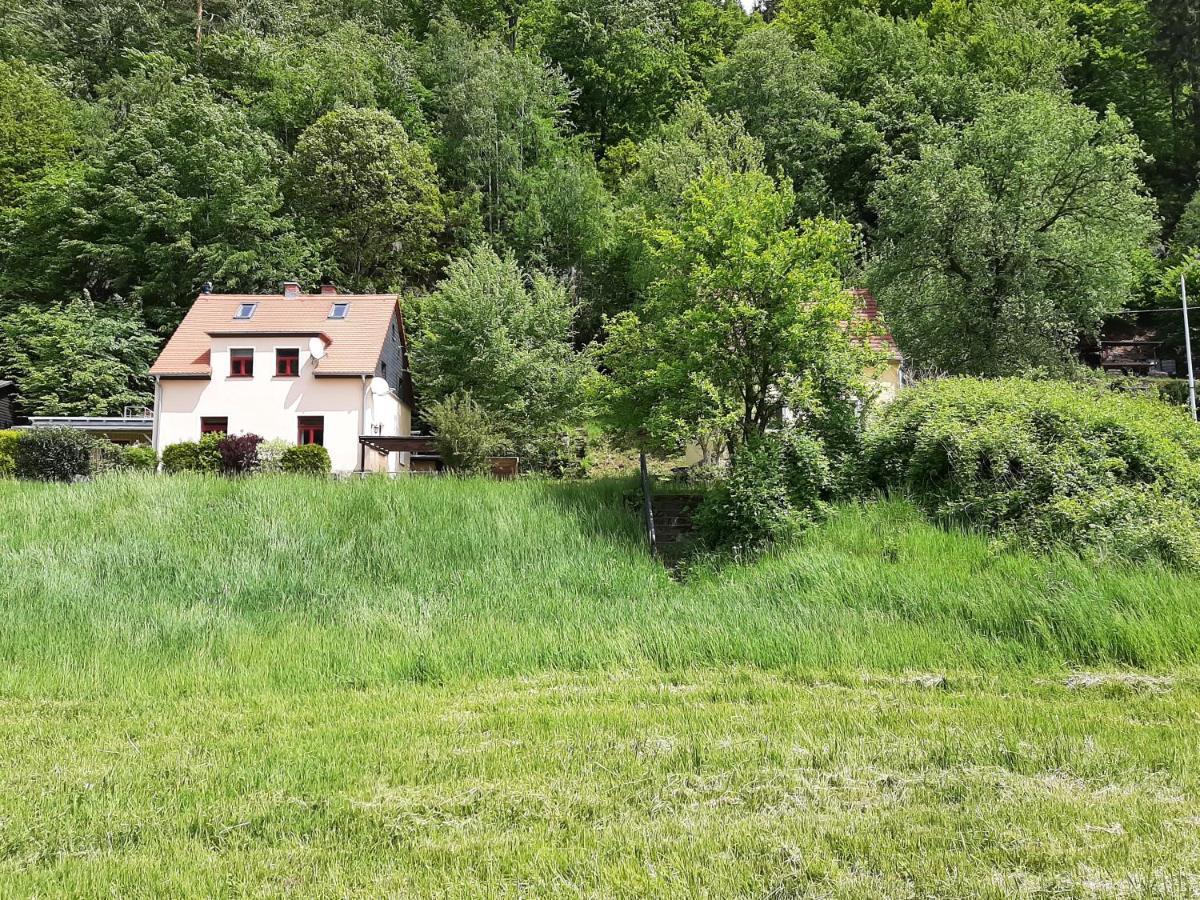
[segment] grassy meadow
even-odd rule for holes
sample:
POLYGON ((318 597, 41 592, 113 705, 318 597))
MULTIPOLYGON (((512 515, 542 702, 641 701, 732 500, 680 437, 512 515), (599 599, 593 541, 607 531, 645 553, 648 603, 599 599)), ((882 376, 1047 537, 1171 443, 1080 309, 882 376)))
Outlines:
POLYGON ((646 556, 625 482, 323 481, 283 477, 249 479, 113 477, 82 485, 0 484, 0 895, 558 897, 1200 896, 1200 579, 1158 568, 1001 552, 982 538, 932 528, 900 501, 846 507, 789 552, 676 580, 646 556))

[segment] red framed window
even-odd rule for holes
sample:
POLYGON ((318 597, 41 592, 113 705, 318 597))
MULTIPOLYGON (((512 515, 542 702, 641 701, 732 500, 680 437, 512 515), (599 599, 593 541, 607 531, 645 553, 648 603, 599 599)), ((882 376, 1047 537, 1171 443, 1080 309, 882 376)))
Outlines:
POLYGON ((323 416, 299 416, 298 421, 298 432, 297 443, 301 445, 314 444, 323 445, 323 416))
POLYGON ((253 377, 254 353, 253 349, 234 349, 230 351, 230 373, 231 377, 253 377))
POLYGON ((296 377, 299 373, 299 348, 276 348, 276 376, 285 377, 296 377))
POLYGON ((201 417, 200 434, 202 435, 213 433, 228 433, 228 417, 201 417))

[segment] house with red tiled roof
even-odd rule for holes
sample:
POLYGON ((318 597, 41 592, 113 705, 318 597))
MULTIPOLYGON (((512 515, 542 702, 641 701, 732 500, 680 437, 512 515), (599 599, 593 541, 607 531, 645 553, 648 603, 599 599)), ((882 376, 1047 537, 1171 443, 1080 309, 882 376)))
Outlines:
POLYGON ((393 450, 373 437, 403 437, 411 434, 412 405, 403 322, 396 294, 362 295, 342 294, 333 285, 322 285, 320 293, 302 293, 299 284, 288 282, 280 294, 264 295, 201 293, 149 371, 156 381, 152 443, 158 453, 172 443, 197 440, 208 432, 245 433, 302 444, 320 443, 329 451, 334 472, 397 471, 408 464, 408 454, 393 450))
MULTIPOLYGON (((884 358, 883 365, 867 374, 879 392, 879 400, 891 400, 903 385, 903 357, 898 346, 889 331, 884 331, 869 337, 872 348, 882 354, 884 358)), ((853 289, 849 292, 856 299, 857 316, 878 327, 882 322, 876 299, 870 291, 865 289, 853 289)))

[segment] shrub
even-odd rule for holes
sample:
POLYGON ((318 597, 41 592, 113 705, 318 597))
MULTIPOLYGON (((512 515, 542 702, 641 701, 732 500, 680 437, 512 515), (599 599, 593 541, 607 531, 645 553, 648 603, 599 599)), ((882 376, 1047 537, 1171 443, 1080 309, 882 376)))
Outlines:
POLYGON ((284 472, 298 474, 327 475, 331 470, 331 462, 329 454, 325 447, 318 444, 306 444, 308 445, 289 446, 283 454, 281 461, 281 468, 284 472))
POLYGON ((807 527, 824 516, 832 481, 829 461, 819 440, 793 427, 752 442, 739 450, 725 475, 707 495, 697 514, 697 523, 702 537, 709 546, 752 551, 774 543, 782 543, 794 538, 807 527))
POLYGON ((283 439, 270 439, 261 441, 258 447, 259 467, 259 472, 266 474, 275 474, 283 471, 282 464, 282 459, 286 452, 295 446, 290 442, 283 439))
POLYGON ((200 471, 199 461, 198 463, 199 446, 197 442, 188 441, 171 444, 164 448, 162 454, 162 462, 164 471, 171 474, 200 471))
POLYGON ((71 481, 89 476, 92 470, 92 453, 95 442, 91 436, 84 432, 68 428, 34 428, 20 432, 16 445, 15 464, 15 474, 21 478, 45 481, 71 481))
POLYGON ((186 472, 218 472, 221 467, 221 459, 218 446, 225 435, 219 433, 205 434, 199 442, 186 441, 169 445, 163 449, 162 460, 164 471, 171 474, 186 472))
POLYGON ((0 432, 0 478, 11 477, 15 474, 16 446, 21 432, 6 430, 0 432))
POLYGON ((866 437, 864 463, 871 480, 881 488, 906 490, 928 513, 1040 548, 1063 546, 1085 553, 1114 553, 1134 560, 1159 559, 1178 566, 1200 567, 1200 429, 1183 411, 1155 400, 1116 393, 1102 387, 1023 379, 986 380, 955 378, 925 383, 902 393, 873 424, 866 437))
POLYGON ((91 449, 91 470, 93 475, 105 474, 122 471, 127 468, 123 449, 120 445, 103 438, 93 438, 91 449))
POLYGON ((220 469, 223 474, 232 475, 249 474, 259 468, 258 447, 263 439, 255 434, 242 434, 240 435, 223 435, 219 441, 217 447, 220 457, 220 469))
POLYGON ((425 413, 426 420, 434 431, 434 441, 448 469, 462 473, 481 474, 490 471, 490 457, 499 452, 501 438, 489 415, 472 398, 468 392, 458 392, 440 401, 430 404, 425 413))
POLYGON ((156 470, 158 462, 157 455, 152 447, 144 445, 134 445, 123 448, 124 464, 126 468, 137 471, 152 472, 156 470))

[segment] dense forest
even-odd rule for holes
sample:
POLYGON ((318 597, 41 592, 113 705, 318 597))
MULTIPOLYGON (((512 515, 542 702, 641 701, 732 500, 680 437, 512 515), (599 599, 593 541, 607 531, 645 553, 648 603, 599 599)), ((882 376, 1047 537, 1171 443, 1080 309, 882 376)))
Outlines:
POLYGON ((716 0, 278 0, 0 0, 0 376, 17 380, 29 413, 106 413, 148 398, 146 367, 206 280, 220 291, 276 291, 282 279, 425 296, 470 254, 541 289, 568 293, 575 346, 612 341, 608 363, 641 351, 631 332, 669 305, 675 316, 704 292, 678 272, 720 272, 743 234, 762 242, 752 265, 727 265, 729 279, 780 279, 801 293, 813 287, 778 259, 822 259, 842 284, 871 286, 911 363, 931 370, 993 375, 1059 367, 1112 313, 1164 305, 1200 242, 1200 2, 1191 0, 777 0, 752 11, 716 0))

